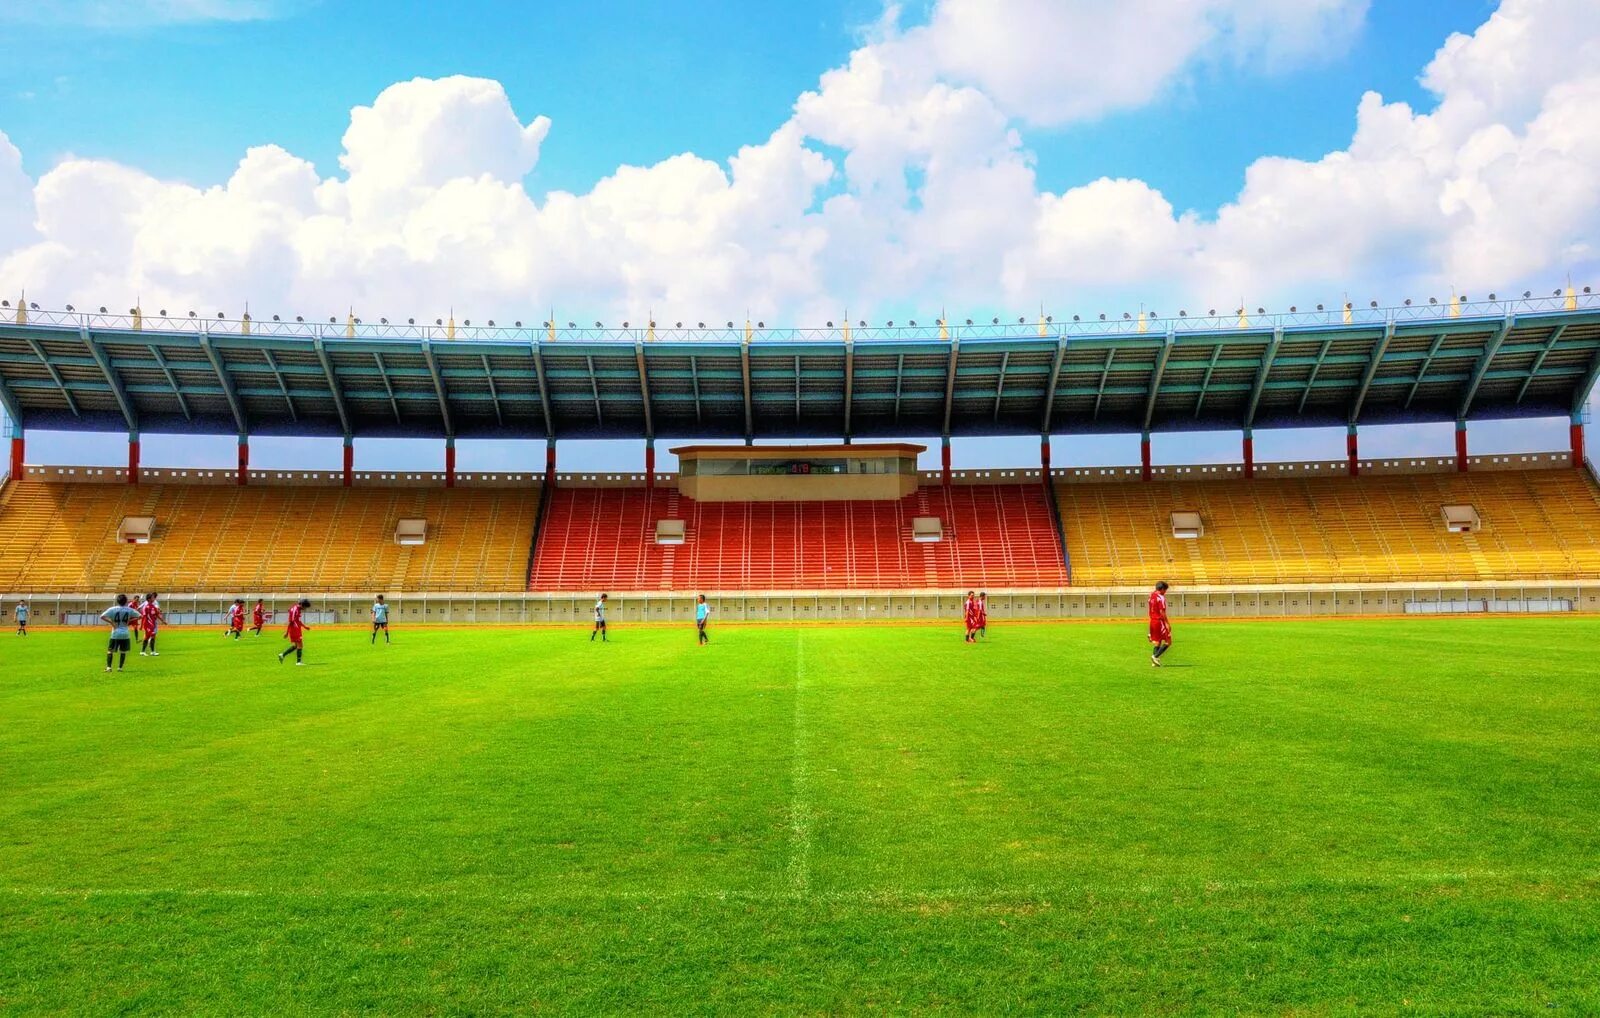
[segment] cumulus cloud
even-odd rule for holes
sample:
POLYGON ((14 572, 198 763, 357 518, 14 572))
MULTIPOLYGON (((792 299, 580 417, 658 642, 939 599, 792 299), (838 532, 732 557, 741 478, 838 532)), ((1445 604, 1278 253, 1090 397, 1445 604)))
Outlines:
POLYGON ((844 65, 824 73, 773 133, 721 162, 690 153, 613 171, 585 193, 530 194, 523 183, 546 145, 564 141, 545 116, 519 116, 498 82, 460 77, 400 82, 352 112, 337 175, 321 178, 308 162, 274 145, 250 149, 226 183, 199 189, 106 161, 68 159, 30 182, 14 147, 0 135, 0 290, 27 289, 52 303, 169 305, 200 310, 341 314, 435 317, 451 307, 475 317, 536 317, 553 305, 561 318, 723 320, 744 315, 799 322, 896 310, 1082 308, 1151 299, 1160 309, 1334 299, 1345 290, 1391 298, 1454 286, 1473 294, 1594 271, 1600 223, 1600 146, 1600 12, 1590 0, 1507 0, 1475 33, 1449 38, 1421 76, 1435 100, 1427 111, 1365 95, 1348 146, 1311 161, 1265 155, 1249 167, 1236 197, 1217 210, 1182 210, 1141 179, 1099 179, 1056 193, 1039 189, 1025 133, 1149 102, 1203 60, 1224 59, 1269 68, 1309 56, 1319 40, 1348 37, 1361 23, 1365 2, 1326 0, 1290 5, 1260 0, 1136 0, 1093 18, 1079 2, 939 0, 924 23, 906 29, 893 10, 844 65))

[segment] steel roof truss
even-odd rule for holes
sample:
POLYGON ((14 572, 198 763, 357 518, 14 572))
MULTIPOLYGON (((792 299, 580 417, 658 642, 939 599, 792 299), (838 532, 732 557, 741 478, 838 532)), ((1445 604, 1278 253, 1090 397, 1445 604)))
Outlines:
POLYGON ((284 398, 291 420, 298 423, 298 416, 294 403, 282 372, 270 349, 263 348, 262 352, 277 381, 284 398))
POLYGON ((1415 379, 1404 403, 1404 408, 1409 409, 1425 377, 1429 367, 1439 352, 1448 334, 1441 332, 1436 335, 1418 371, 1415 379))
POLYGON ((390 403, 397 424, 402 424, 402 418, 393 387, 389 379, 381 353, 373 351, 374 359, 379 371, 379 375, 390 403))
POLYGON ((497 422, 500 426, 504 426, 504 420, 501 402, 490 366, 487 354, 483 354, 481 360, 485 378, 492 399, 497 422))
POLYGON ((1515 315, 1508 315, 1484 347, 1461 401, 1457 414, 1457 420, 1466 420, 1473 400, 1493 360, 1515 323, 1515 315))
POLYGON ((1194 418, 1199 418, 1202 411, 1203 403, 1217 362, 1220 357, 1223 347, 1220 341, 1214 349, 1201 383, 1200 390, 1197 396, 1194 413, 1194 418))
POLYGON ((1520 405, 1523 401, 1530 386, 1542 367, 1547 356, 1559 342, 1568 327, 1565 322, 1553 328, 1550 336, 1541 347, 1536 355, 1531 367, 1530 374, 1519 389, 1515 404, 1520 405))
MULTIPOLYGON (((69 389, 56 367, 49 359, 38 341, 29 335, 25 340, 32 351, 46 368, 47 372, 56 385, 73 415, 81 419, 81 414, 69 389)), ((93 359, 99 364, 99 355, 93 359)), ((99 366, 104 373, 104 365, 99 366)), ((85 343, 88 337, 84 332, 85 343)))
POLYGON ((1306 403, 1315 385, 1317 376, 1330 349, 1333 342, 1331 338, 1324 341, 1308 376, 1305 388, 1298 405, 1297 414, 1303 414, 1306 403))

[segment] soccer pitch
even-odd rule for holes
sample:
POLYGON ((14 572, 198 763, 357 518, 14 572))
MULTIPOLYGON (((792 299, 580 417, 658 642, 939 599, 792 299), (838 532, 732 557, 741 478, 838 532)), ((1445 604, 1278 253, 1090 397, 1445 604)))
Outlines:
POLYGON ((1160 671, 1150 668, 1142 624, 994 624, 985 644, 965 646, 958 626, 713 627, 713 644, 697 648, 692 628, 615 628, 610 645, 591 644, 584 629, 402 629, 374 648, 363 630, 317 628, 308 634, 306 668, 275 662, 282 627, 234 643, 213 629, 165 631, 161 656, 103 675, 103 632, 46 631, 0 643, 0 1012, 828 1013, 907 1012, 1594 1013, 1600 1002, 1600 619, 1499 619, 1177 624, 1177 644, 1160 671))

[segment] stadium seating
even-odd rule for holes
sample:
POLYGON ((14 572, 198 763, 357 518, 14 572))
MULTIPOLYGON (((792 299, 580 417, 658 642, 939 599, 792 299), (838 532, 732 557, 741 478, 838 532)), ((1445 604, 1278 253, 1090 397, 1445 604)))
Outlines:
POLYGON ((1575 579, 1600 577, 1600 492, 1585 473, 1574 469, 1467 473, 1432 473, 1378 476, 1060 484, 1056 488, 1075 585, 1144 585, 1161 577, 1180 584, 1305 583, 1575 579), (1450 504, 1473 505, 1483 528, 1472 534, 1449 534, 1440 510, 1450 504), (1171 513, 1197 511, 1204 521, 1204 535, 1193 540, 1172 537, 1171 513))
POLYGON ((309 591, 516 590, 524 584, 538 496, 524 489, 265 487, 59 483, 24 480, 7 484, 0 495, 0 590, 62 592, 146 589, 251 593, 309 591), (117 530, 125 516, 155 516, 157 538, 147 545, 117 544, 117 530), (397 520, 406 516, 428 519, 428 543, 404 548, 392 540, 397 520))
POLYGON ((596 590, 882 589, 1059 586, 1067 583, 1047 496, 1037 485, 925 487, 898 501, 762 502, 695 502, 672 489, 558 488, 552 493, 528 588, 537 591, 596 590), (912 540, 912 519, 932 516, 942 519, 944 540, 920 544, 912 540), (687 540, 681 545, 656 544, 656 522, 661 519, 684 519, 687 540))

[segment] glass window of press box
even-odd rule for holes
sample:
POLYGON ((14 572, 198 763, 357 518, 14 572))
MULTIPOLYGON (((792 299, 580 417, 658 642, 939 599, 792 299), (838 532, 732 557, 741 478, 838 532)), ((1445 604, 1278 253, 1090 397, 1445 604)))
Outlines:
POLYGON ((916 459, 912 457, 888 458, 783 459, 712 459, 684 458, 680 464, 681 476, 790 476, 860 474, 864 475, 911 474, 916 473, 916 459))

